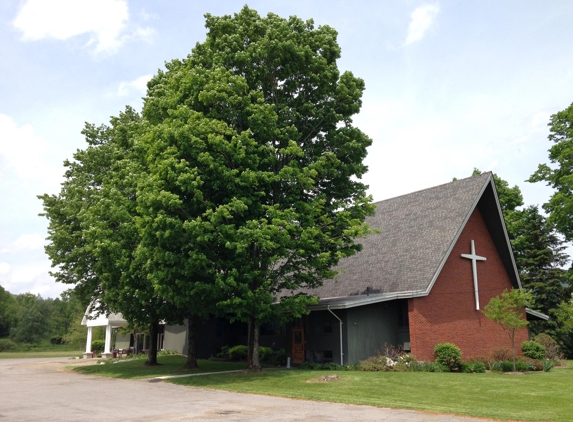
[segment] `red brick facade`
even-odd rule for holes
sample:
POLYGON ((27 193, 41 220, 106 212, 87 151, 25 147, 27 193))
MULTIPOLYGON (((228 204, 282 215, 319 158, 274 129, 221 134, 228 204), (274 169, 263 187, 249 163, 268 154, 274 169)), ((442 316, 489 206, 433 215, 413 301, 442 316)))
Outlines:
MULTIPOLYGON (((511 342, 506 332, 497 324, 487 319, 483 313, 475 309, 475 298, 473 289, 472 260, 461 257, 461 254, 471 254, 471 240, 474 240, 476 254, 487 258, 487 261, 477 261, 480 309, 482 310, 491 298, 512 287, 510 280, 492 239, 477 207, 468 221, 428 296, 408 300, 411 353, 420 360, 433 360, 433 350, 436 344, 449 341, 461 348, 463 358, 479 355, 486 355, 494 348, 511 347, 511 342)), ((515 343, 517 351, 522 342, 528 340, 528 332, 526 328, 516 333, 515 343)))

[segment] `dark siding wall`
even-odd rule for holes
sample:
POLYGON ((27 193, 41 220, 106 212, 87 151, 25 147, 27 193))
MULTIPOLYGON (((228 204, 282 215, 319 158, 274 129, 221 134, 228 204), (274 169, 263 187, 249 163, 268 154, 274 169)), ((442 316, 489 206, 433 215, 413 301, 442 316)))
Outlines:
POLYGON ((348 310, 348 321, 347 326, 348 343, 346 363, 355 363, 359 361, 375 355, 379 352, 384 353, 384 344, 396 346, 401 346, 409 340, 407 328, 400 329, 399 324, 399 317, 400 307, 405 306, 405 301, 391 301, 371 305, 352 308, 348 310))

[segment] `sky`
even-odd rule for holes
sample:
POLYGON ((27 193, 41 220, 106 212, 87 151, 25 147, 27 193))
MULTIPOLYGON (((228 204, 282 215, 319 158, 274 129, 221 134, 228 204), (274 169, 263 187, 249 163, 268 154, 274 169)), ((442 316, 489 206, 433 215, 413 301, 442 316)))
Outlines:
MULTIPOLYGON (((573 103, 573 24, 573 3, 568 0, 539 1, 515 0, 500 1, 334 0, 256 0, 247 4, 262 15, 273 13, 286 18, 292 15, 337 29, 342 55, 337 64, 342 71, 349 70, 366 82, 362 111, 353 122, 373 139, 366 162, 370 169, 364 179, 375 202, 469 176, 475 168, 494 172, 523 191, 525 205, 542 205, 553 192, 547 186, 525 182, 541 162, 547 162, 549 117, 573 103)), ((214 0, 207 2, 176 0, 22 0, 2 0, 0 10, 0 286, 14 294, 28 292, 54 298, 71 286, 56 283, 49 274, 52 265, 44 252, 48 223, 37 195, 59 193, 64 172, 63 161, 87 146, 81 133, 84 123, 106 124, 129 104, 140 111, 148 79, 172 59, 188 56, 195 44, 205 40, 204 14, 221 15, 237 13, 246 1, 214 0)))

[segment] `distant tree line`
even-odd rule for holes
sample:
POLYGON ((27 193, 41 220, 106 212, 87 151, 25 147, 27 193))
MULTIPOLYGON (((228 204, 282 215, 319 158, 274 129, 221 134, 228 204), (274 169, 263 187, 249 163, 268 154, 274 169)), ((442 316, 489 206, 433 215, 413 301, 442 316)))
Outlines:
POLYGON ((63 292, 59 299, 45 298, 30 293, 12 294, 0 286, 0 339, 9 339, 21 347, 46 343, 56 344, 69 343, 80 348, 85 347, 85 327, 80 325, 87 305, 83 304, 71 291, 63 292))

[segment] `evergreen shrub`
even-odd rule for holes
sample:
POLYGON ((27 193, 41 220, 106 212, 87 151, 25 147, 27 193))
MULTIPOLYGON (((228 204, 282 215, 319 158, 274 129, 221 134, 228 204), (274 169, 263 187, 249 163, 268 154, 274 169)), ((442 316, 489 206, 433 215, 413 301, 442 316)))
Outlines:
POLYGON ((228 349, 228 355, 229 359, 235 361, 239 361, 246 360, 248 355, 248 347, 245 345, 238 345, 232 347, 228 349))
POLYGON ((97 352, 98 354, 103 352, 105 348, 105 341, 103 340, 93 340, 91 344, 91 351, 93 352, 97 352))
POLYGON ((546 355, 546 351, 545 347, 541 344, 535 341, 526 341, 521 344, 521 349, 524 355, 525 356, 530 358, 539 360, 544 359, 546 355))
POLYGON ((460 366, 462 354, 460 349, 452 343, 440 343, 435 346, 434 351, 435 358, 437 362, 448 367, 450 371, 456 369, 460 366))

